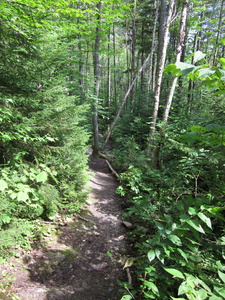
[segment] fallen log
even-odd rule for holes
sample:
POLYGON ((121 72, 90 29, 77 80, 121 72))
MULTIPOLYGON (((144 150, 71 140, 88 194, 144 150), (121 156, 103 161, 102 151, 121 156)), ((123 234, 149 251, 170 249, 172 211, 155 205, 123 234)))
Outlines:
POLYGON ((113 174, 114 175, 119 179, 120 178, 119 174, 115 171, 107 159, 106 158, 106 162, 109 168, 113 174))

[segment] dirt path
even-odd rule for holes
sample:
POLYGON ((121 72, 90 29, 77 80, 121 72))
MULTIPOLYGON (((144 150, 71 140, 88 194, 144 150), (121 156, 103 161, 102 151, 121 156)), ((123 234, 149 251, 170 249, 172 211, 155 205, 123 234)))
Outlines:
MULTIPOLYGON (((126 275, 122 265, 119 261, 120 257, 126 255, 126 230, 122 225, 121 199, 115 192, 117 185, 117 181, 110 172, 104 159, 97 159, 91 158, 90 165, 93 175, 89 185, 92 191, 89 197, 89 204, 83 213, 81 218, 75 218, 75 220, 70 220, 66 226, 61 227, 55 238, 51 233, 50 238, 45 247, 39 250, 34 250, 27 254, 24 266, 24 261, 17 260, 12 262, 11 271, 16 279, 13 283, 12 288, 15 294, 22 300, 105 300, 119 300, 121 297, 120 287, 116 280, 127 280, 126 275)), ((0 299, 15 299, 10 297, 1 298, 0 299)))

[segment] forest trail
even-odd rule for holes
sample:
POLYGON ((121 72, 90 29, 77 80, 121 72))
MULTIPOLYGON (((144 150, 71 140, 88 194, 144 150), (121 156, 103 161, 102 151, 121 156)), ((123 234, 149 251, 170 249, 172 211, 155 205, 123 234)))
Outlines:
MULTIPOLYGON (((13 261, 11 267, 11 272, 16 279, 13 282, 11 289, 22 300, 120 300, 122 295, 117 280, 127 281, 126 273, 120 260, 120 257, 126 255, 127 248, 126 237, 126 230, 122 225, 122 218, 121 199, 116 193, 116 189, 118 184, 115 178, 110 172, 104 159, 99 159, 91 158, 89 165, 93 174, 89 186, 91 190, 89 197, 89 203, 81 215, 61 227, 56 237, 51 237, 44 248, 33 250, 28 254, 24 260, 18 259, 13 261)), ((13 299, 11 298, 0 298, 1 299, 13 299)))

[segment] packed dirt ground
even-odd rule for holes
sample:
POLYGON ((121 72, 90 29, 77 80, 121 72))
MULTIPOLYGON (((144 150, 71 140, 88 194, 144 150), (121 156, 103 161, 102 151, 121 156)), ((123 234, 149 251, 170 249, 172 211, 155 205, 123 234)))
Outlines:
POLYGON ((46 236, 46 245, 38 249, 34 249, 17 258, 11 258, 9 264, 1 266, 0 273, 2 278, 0 299, 43 300, 119 300, 122 296, 121 287, 117 281, 127 281, 127 273, 123 268, 128 252, 128 248, 126 240, 126 229, 123 225, 122 211, 121 206, 121 198, 116 194, 116 190, 118 183, 116 179, 109 169, 104 159, 91 158, 89 164, 92 175, 89 185, 91 192, 89 196, 88 203, 80 215, 77 214, 72 218, 64 220, 57 230, 50 229, 46 236))

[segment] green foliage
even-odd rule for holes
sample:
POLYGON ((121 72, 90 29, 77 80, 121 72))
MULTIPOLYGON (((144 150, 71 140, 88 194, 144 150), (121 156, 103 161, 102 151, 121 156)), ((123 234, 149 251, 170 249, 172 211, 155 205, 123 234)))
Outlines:
MULTIPOLYGON (((88 158, 85 151, 89 136, 86 126, 86 117, 90 112, 89 105, 79 105, 81 99, 72 95, 69 79, 71 75, 68 65, 68 59, 71 45, 65 37, 67 33, 51 18, 49 20, 48 9, 53 5, 56 10, 55 3, 51 3, 24 1, 13 4, 9 2, 1 3, 2 12, 1 19, 1 31, 0 35, 2 42, 1 47, 0 80, 1 78, 0 107, 0 198, 1 203, 0 218, 0 234, 1 242, 0 257, 7 257, 15 247, 29 247, 35 238, 36 226, 36 220, 42 219, 50 221, 54 219, 57 214, 64 211, 79 211, 86 199, 85 185, 88 178, 86 170, 88 158), (46 22, 42 20, 44 14, 46 22), (44 30, 48 26, 48 33, 44 30)), ((66 6, 63 2, 57 4, 62 8, 66 6)), ((76 62, 75 57, 71 65, 76 62)))
MULTIPOLYGON (((225 270, 224 261, 224 214, 225 208, 223 200, 224 196, 224 127, 218 124, 209 124, 205 126, 192 126, 181 134, 168 131, 161 149, 160 161, 162 169, 156 170, 151 170, 146 160, 144 164, 136 157, 126 172, 121 173, 121 185, 117 191, 123 196, 129 196, 129 206, 125 215, 135 226, 129 237, 134 245, 136 254, 135 266, 140 282, 138 290, 138 299, 224 299, 224 283, 222 278, 225 270)), ((130 287, 128 292, 133 293, 136 287, 130 287)))

